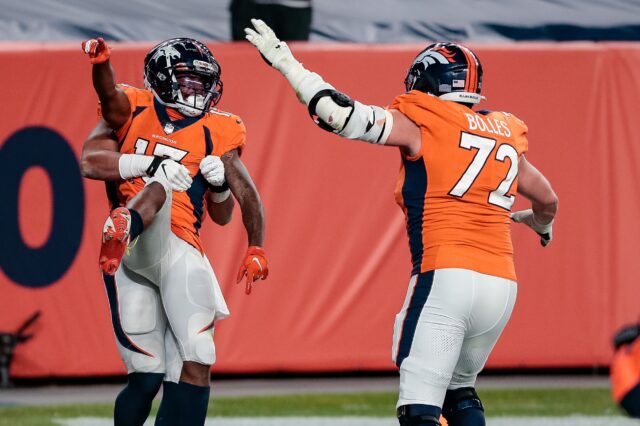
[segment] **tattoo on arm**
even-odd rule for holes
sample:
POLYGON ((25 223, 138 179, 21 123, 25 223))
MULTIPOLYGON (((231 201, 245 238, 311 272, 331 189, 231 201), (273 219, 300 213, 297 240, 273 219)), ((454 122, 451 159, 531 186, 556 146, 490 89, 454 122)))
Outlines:
POLYGON ((236 149, 224 154, 221 158, 225 166, 225 174, 226 180, 234 196, 237 200, 241 208, 243 222, 247 232, 248 240, 250 246, 262 246, 264 238, 264 214, 262 204, 259 195, 251 178, 246 168, 240 159, 236 149))

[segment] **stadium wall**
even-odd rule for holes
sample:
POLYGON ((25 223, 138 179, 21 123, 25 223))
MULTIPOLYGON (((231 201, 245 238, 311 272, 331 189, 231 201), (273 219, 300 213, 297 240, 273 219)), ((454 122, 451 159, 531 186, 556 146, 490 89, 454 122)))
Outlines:
MULTIPOLYGON (((271 274, 249 297, 233 280, 247 244, 238 207, 232 222, 222 229, 208 220, 201 234, 233 315, 215 326, 218 361, 213 371, 232 373, 242 372, 392 370, 390 343, 394 316, 401 306, 411 270, 402 214, 394 202, 393 192, 400 160, 395 150, 342 140, 316 128, 287 85, 247 44, 211 45, 223 68, 224 94, 219 107, 242 116, 248 128, 248 145, 243 158, 261 193, 266 213, 266 244, 271 274)), ((610 356, 609 336, 619 325, 638 318, 638 275, 640 153, 637 106, 640 95, 640 44, 549 44, 473 45, 485 65, 484 108, 510 110, 528 123, 530 131, 530 152, 526 156, 550 178, 561 200, 552 245, 543 250, 529 229, 515 224, 512 228, 520 290, 514 315, 487 366, 497 368, 607 366, 610 356)), ((0 44, 0 81, 4 82, 0 134, 0 171, 5 201, 0 206, 0 331, 14 331, 33 311, 43 311, 31 341, 17 347, 12 373, 16 377, 58 377, 124 374, 114 343, 107 300, 97 266, 100 229, 108 210, 103 183, 82 179, 77 166, 83 140, 96 121, 96 97, 91 85, 90 65, 77 45, 0 44)), ((420 46, 294 45, 293 49, 304 64, 362 102, 386 105, 403 90, 404 73, 420 46)), ((142 85, 142 61, 149 44, 115 44, 112 62, 119 81, 142 85)), ((527 207, 520 199, 514 208, 527 207)))

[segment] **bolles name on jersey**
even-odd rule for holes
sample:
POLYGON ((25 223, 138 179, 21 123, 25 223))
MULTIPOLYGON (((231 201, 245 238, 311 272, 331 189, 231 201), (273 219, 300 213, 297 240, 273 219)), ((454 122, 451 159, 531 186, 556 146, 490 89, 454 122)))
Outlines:
POLYGON ((469 126, 469 130, 478 130, 509 138, 511 135, 511 131, 506 121, 491 117, 484 117, 478 114, 470 113, 465 113, 469 126))

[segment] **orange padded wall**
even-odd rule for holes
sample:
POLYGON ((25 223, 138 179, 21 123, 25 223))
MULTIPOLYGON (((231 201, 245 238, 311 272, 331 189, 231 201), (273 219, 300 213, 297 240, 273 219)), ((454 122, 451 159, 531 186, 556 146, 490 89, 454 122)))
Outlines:
MULTIPOLYGON (((202 236, 233 315, 215 325, 218 360, 214 372, 241 372, 391 370, 391 340, 393 320, 402 303, 411 270, 402 214, 392 198, 400 158, 395 149, 342 140, 315 127, 283 78, 265 64, 257 53, 244 44, 211 45, 223 68, 224 94, 219 107, 242 116, 248 128, 248 145, 243 158, 259 189, 266 212, 266 245, 271 275, 248 296, 233 281, 246 247, 246 237, 238 208, 233 221, 222 229, 207 219, 202 236)), ((609 364, 609 337, 618 325, 636 319, 640 310, 638 293, 640 224, 640 133, 637 129, 640 88, 640 44, 519 44, 474 46, 485 68, 483 108, 508 110, 526 121, 531 132, 528 159, 549 177, 561 200, 552 245, 542 250, 533 232, 521 225, 512 226, 520 288, 515 312, 487 365, 495 368, 599 366, 609 364)), ((106 295, 97 268, 100 229, 108 211, 103 183, 81 179, 77 167, 83 141, 96 121, 96 98, 91 83, 91 70, 78 45, 0 45, 0 79, 3 83, 0 135, 0 179, 5 196, 0 223, 0 331, 12 331, 35 310, 42 310, 42 317, 32 330, 36 337, 17 348, 12 373, 17 377, 112 375, 125 373, 114 344, 106 295)), ((293 50, 304 64, 343 91, 365 103, 386 105, 403 90, 404 73, 420 46, 293 45, 293 50)), ((142 61, 149 44, 114 45, 112 61, 119 81, 142 85, 142 61)), ((528 207, 522 199, 515 207, 528 207)))

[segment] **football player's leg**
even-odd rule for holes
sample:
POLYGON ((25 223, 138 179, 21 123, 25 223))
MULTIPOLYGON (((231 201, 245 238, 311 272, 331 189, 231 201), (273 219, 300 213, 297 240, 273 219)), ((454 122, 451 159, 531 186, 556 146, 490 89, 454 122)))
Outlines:
POLYGON ((215 361, 215 349, 213 341, 213 320, 225 316, 226 312, 218 313, 220 304, 218 284, 206 259, 192 246, 173 236, 171 250, 177 254, 169 268, 164 268, 161 283, 162 297, 171 330, 176 339, 177 347, 183 362, 179 377, 173 377, 177 382, 165 383, 164 393, 157 421, 158 425, 172 424, 176 417, 180 419, 180 424, 191 425, 202 425, 206 417, 210 386, 210 367, 215 361))
POLYGON ((126 207, 115 208, 104 223, 99 262, 100 266, 104 273, 113 275, 118 268, 130 242, 137 238, 153 221, 156 214, 164 204, 167 197, 165 187, 161 180, 157 179, 149 182, 144 189, 128 202, 126 207))
POLYGON ((116 399, 114 410, 114 426, 142 426, 146 420, 150 412, 153 400, 161 386, 164 375, 163 373, 130 373, 127 377, 127 385, 121 390, 116 399))
POLYGON ((425 425, 437 425, 444 397, 457 360, 466 330, 466 317, 470 303, 464 284, 465 276, 452 275, 443 270, 422 273, 412 277, 402 310, 396 317, 394 333, 394 344, 393 357, 400 370, 400 386, 399 399, 397 404, 399 421, 402 426, 425 425))
POLYGON ((171 188, 167 180, 160 177, 153 177, 147 183, 144 189, 127 205, 138 211, 143 218, 144 230, 129 248, 129 255, 125 256, 123 260, 124 264, 130 269, 159 285, 160 279, 160 263, 166 255, 169 248, 169 237, 171 233, 171 216, 172 194, 171 188))
POLYGON ((114 418, 116 426, 127 426, 142 425, 149 414, 152 401, 161 385, 165 370, 164 338, 166 323, 158 289, 142 277, 124 267, 118 269, 115 276, 103 275, 110 306, 113 326, 118 349, 128 371, 128 383, 116 399, 114 418))
POLYGON ((504 279, 473 272, 474 278, 474 286, 473 290, 474 298, 470 316, 469 328, 461 349, 459 360, 455 368, 443 407, 443 415, 447 420, 450 426, 485 426, 484 408, 474 388, 477 376, 484 366, 492 350, 509 319, 515 303, 517 288, 517 283, 504 279))
POLYGON ((170 328, 171 327, 167 327, 165 338, 165 350, 166 362, 165 360, 166 371, 163 383, 163 396, 156 418, 156 425, 170 425, 179 424, 180 419, 178 410, 174 408, 177 404, 174 401, 178 395, 177 389, 183 365, 182 357, 179 350, 177 341, 170 328))

